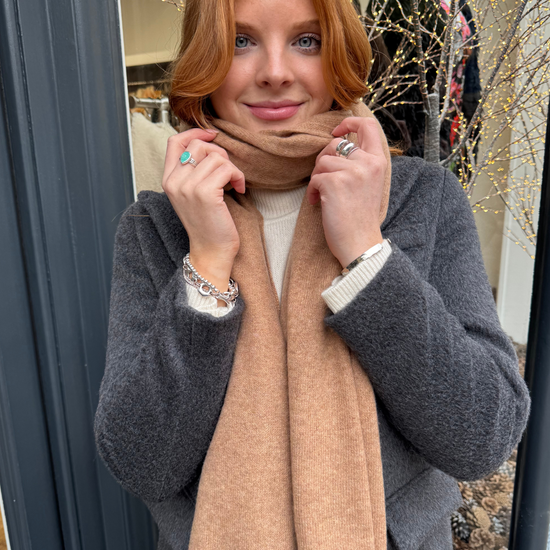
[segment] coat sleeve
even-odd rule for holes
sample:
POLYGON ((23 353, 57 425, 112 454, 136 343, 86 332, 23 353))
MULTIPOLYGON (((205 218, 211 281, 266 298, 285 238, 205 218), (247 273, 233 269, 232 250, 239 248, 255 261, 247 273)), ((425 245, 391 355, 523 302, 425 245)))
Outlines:
POLYGON ((517 357, 511 341, 501 328, 481 255, 479 240, 471 208, 456 177, 445 170, 431 267, 428 277, 423 278, 409 257, 393 243, 390 257, 376 276, 345 308, 325 319, 326 324, 335 330, 356 353, 393 424, 421 456, 434 466, 457 479, 470 480, 481 478, 499 467, 508 457, 520 439, 528 418, 530 399, 525 383, 519 375, 517 357))
POLYGON ((135 217, 126 215, 121 220, 116 235, 111 297, 106 369, 100 390, 99 404, 95 418, 95 435, 98 451, 110 471, 125 489, 145 500, 159 502, 175 494, 186 486, 196 474, 205 456, 220 414, 231 369, 244 304, 240 299, 226 316, 219 318, 188 307, 185 284, 181 269, 176 269, 160 290, 154 283, 142 253, 135 226, 135 217))

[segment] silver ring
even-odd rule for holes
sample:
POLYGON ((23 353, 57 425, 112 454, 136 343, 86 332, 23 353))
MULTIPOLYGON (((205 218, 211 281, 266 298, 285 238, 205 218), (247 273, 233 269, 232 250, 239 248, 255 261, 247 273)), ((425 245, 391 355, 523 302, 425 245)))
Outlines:
POLYGON ((190 152, 189 151, 185 151, 180 157, 180 161, 182 165, 189 164, 193 165, 195 167, 197 166, 197 162, 192 157, 190 152))
POLYGON ((360 147, 359 146, 354 146, 347 154, 343 154, 341 155, 347 158, 355 151, 360 149, 360 147))
POLYGON ((360 148, 356 144, 347 140, 344 140, 337 145, 336 152, 337 156, 344 158, 348 158, 350 154, 360 148))
POLYGON ((337 145, 336 150, 336 156, 340 156, 341 150, 346 146, 351 143, 351 142, 346 139, 344 139, 337 145))

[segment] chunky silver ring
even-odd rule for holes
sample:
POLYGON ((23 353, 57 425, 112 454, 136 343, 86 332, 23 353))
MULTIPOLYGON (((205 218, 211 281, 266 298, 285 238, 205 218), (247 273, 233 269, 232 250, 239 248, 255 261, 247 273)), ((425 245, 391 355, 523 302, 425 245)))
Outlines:
POLYGON ((337 156, 339 156, 343 158, 348 158, 351 153, 359 148, 356 144, 347 140, 342 140, 346 142, 346 143, 341 142, 337 147, 337 156))
POLYGON ((346 157, 344 158, 348 158, 354 151, 361 149, 360 148, 359 146, 355 146, 345 155, 341 155, 346 157))
POLYGON ((337 145, 336 150, 336 155, 339 156, 343 148, 350 144, 351 142, 346 139, 344 139, 337 145))
POLYGON ((180 161, 182 165, 189 164, 193 165, 195 167, 197 166, 197 162, 192 157, 190 152, 186 151, 181 155, 180 160, 180 161))

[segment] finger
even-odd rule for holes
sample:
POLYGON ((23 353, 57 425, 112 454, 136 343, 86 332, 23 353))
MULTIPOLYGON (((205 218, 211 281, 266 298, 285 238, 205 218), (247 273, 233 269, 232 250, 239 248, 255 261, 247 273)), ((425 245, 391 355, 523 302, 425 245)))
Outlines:
POLYGON ((332 156, 336 157, 336 147, 336 146, 343 140, 339 138, 335 138, 317 155, 316 160, 316 164, 325 156, 332 156))
MULTIPOLYGON (((222 181, 219 177, 215 180, 214 187, 225 187, 229 182, 235 190, 240 193, 245 193, 245 180, 244 175, 232 162, 216 151, 209 153, 206 157, 193 168, 193 172, 190 175, 190 185, 197 187, 208 186, 212 181, 211 176, 216 173, 229 175, 229 179, 222 181), (223 166, 227 167, 219 170, 223 166)), ((180 164, 182 170, 187 167, 180 164)))
POLYGON ((348 169, 350 166, 349 161, 349 157, 345 158, 337 156, 333 153, 327 152, 326 154, 319 156, 315 164, 314 170, 312 171, 311 176, 312 176, 324 173, 331 173, 340 171, 348 169))
POLYGON ((186 149, 187 152, 191 153, 193 159, 195 159, 199 164, 204 159, 210 154, 215 153, 220 155, 229 161, 229 157, 226 151, 221 147, 215 144, 196 139, 193 139, 188 145, 186 149))
POLYGON ((311 176, 306 192, 307 197, 310 204, 314 205, 318 203, 321 197, 323 183, 328 179, 322 174, 318 174, 314 176, 311 176))
POLYGON ((320 192, 315 186, 312 179, 311 178, 306 191, 307 198, 310 205, 314 205, 317 204, 320 198, 320 192))
POLYGON ((336 155, 336 148, 343 140, 337 137, 328 144, 317 157, 315 166, 312 175, 328 172, 334 172, 348 168, 349 168, 349 160, 365 160, 364 157, 369 154, 359 148, 352 153, 348 154, 347 158, 336 155))
POLYGON ((349 133, 356 133, 358 137, 358 145, 362 150, 375 155, 385 154, 385 149, 383 145, 385 139, 382 134, 380 126, 377 120, 373 117, 348 117, 333 130, 332 134, 336 136, 342 136, 349 133))
MULTIPOLYGON (((229 158, 227 152, 222 148, 215 144, 203 141, 199 139, 193 139, 188 144, 186 150, 191 154, 191 158, 196 162, 197 166, 210 154, 217 153, 228 160, 229 158)), ((190 173, 190 171, 197 167, 190 163, 182 164, 180 159, 181 157, 181 153, 171 170, 169 173, 170 167, 165 163, 165 171, 163 177, 163 182, 165 182, 166 178, 171 177, 183 170, 190 173)))
POLYGON ((245 178, 243 173, 234 165, 230 161, 225 161, 217 166, 195 189, 195 192, 199 192, 209 197, 219 189, 223 189, 229 182, 238 193, 245 193, 245 178))
POLYGON ((217 134, 214 130, 208 130, 210 131, 194 128, 175 135, 168 138, 163 179, 174 170, 182 154, 193 140, 200 140, 206 142, 213 140, 217 134))

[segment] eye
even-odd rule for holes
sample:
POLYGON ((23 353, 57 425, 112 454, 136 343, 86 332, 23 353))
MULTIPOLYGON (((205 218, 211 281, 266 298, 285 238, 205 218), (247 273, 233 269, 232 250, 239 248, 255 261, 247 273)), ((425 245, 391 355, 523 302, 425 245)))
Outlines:
POLYGON ((319 37, 315 35, 304 35, 297 39, 295 44, 301 49, 307 52, 315 52, 319 50, 321 45, 321 42, 319 37))
POLYGON ((235 41, 235 45, 236 49, 242 49, 247 47, 248 45, 249 40, 246 36, 238 35, 235 41))

